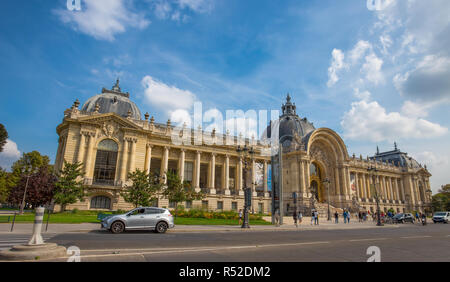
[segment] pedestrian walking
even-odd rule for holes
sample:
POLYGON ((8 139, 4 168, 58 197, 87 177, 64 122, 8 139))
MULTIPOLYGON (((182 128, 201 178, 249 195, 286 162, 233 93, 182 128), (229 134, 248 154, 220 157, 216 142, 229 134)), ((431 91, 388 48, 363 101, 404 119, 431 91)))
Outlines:
POLYGON ((312 210, 311 215, 311 225, 313 225, 315 221, 315 214, 314 210, 312 210))
POLYGON ((302 218, 303 216, 300 210, 298 213, 298 221, 300 226, 302 222, 302 218))
POLYGON ((295 209, 293 213, 293 218, 295 226, 298 227, 298 222, 297 224, 298 216, 297 212, 295 209))
POLYGON ((347 211, 347 222, 349 225, 350 221, 351 213, 347 211))
POLYGON ((319 216, 318 211, 316 211, 314 212, 315 216, 314 217, 315 221, 315 225, 319 225, 319 216))
POLYGON ((335 223, 338 224, 338 221, 339 215, 337 211, 336 210, 334 215, 335 219, 335 223))
POLYGON ((344 209, 343 216, 344 220, 344 224, 348 223, 347 222, 347 213, 344 209))
POLYGON ((280 215, 279 210, 278 208, 275 212, 275 217, 276 227, 279 227, 280 225, 280 215))

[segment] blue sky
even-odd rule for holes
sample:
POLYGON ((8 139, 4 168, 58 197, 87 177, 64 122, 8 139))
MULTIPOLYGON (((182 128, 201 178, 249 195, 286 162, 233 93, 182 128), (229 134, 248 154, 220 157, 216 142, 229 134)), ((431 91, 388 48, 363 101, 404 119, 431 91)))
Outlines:
POLYGON ((175 113, 191 113, 193 102, 201 101, 205 110, 215 109, 223 113, 230 109, 278 110, 287 93, 291 93, 299 115, 307 117, 317 127, 328 127, 338 132, 345 140, 350 154, 372 155, 378 145, 382 151, 393 149, 393 142, 397 141, 399 148, 428 166, 432 174, 432 187, 435 192, 442 184, 450 183, 448 172, 450 168, 449 114, 450 90, 448 79, 450 72, 450 1, 443 0, 421 1, 380 0, 376 10, 368 6, 366 0, 324 1, 146 0, 81 0, 81 11, 68 11, 66 0, 48 1, 39 0, 19 1, 3 1, 0 13, 0 83, 1 87, 0 120, 6 127, 10 136, 5 152, 0 154, 0 166, 7 167, 24 152, 38 150, 54 159, 57 147, 56 127, 62 120, 64 111, 78 98, 82 104, 90 97, 101 92, 102 87, 110 88, 118 76, 121 80, 122 89, 128 91, 143 113, 148 112, 159 122, 164 122, 175 113))

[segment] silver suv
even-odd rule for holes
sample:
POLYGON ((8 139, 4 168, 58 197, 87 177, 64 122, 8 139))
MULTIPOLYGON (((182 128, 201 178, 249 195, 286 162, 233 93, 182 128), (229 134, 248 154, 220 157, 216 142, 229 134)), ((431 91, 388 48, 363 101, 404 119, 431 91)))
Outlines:
POLYGON ((447 223, 450 221, 450 212, 436 212, 433 216, 432 220, 433 220, 434 223, 440 222, 447 223))
POLYGON ((101 225, 102 229, 106 229, 110 231, 115 234, 124 232, 126 230, 149 229, 154 229, 158 233, 164 233, 170 228, 174 228, 174 219, 169 210, 167 209, 152 207, 139 207, 128 212, 124 214, 118 215, 114 215, 107 217, 102 220, 101 225))

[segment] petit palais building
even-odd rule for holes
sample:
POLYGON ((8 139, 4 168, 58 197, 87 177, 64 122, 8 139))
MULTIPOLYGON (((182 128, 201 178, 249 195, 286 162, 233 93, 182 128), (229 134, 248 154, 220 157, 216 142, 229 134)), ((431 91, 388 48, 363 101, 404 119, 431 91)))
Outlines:
MULTIPOLYGON (((171 138, 174 127, 170 121, 158 123, 147 113, 143 118, 137 105, 130 100, 130 94, 122 92, 118 80, 111 90, 103 88, 101 93, 87 100, 81 108, 78 100, 64 112, 64 119, 56 128, 59 140, 54 169, 60 170, 65 162, 83 162, 85 175, 83 180, 88 192, 85 201, 68 206, 68 209, 91 210, 128 210, 134 208, 119 195, 121 191, 131 185, 127 177, 129 173, 138 169, 161 175, 170 170, 178 173, 182 180, 190 182, 195 189, 207 194, 203 200, 181 203, 186 209, 201 208, 215 211, 244 209, 244 184, 252 189, 252 213, 273 213, 273 208, 279 209, 283 215, 290 215, 295 208, 308 212, 314 207, 324 216, 329 202, 332 211, 345 209, 375 212, 377 194, 382 212, 392 208, 397 212, 425 211, 430 206, 431 194, 429 179, 431 175, 427 169, 395 146, 394 151, 380 152, 366 158, 349 155, 345 143, 335 131, 327 128, 316 129, 308 119, 299 117, 289 95, 282 107, 282 113, 278 120, 268 125, 265 136, 277 139, 281 145, 275 154, 262 154, 269 146, 265 142, 213 132, 205 132, 200 128, 190 130, 217 140, 229 138, 236 140, 240 138, 249 147, 253 147, 256 153, 246 158, 237 152, 238 142, 229 145, 225 142, 215 142, 211 145, 174 145, 171 138), (243 180, 245 163, 247 163, 247 181, 243 180), (376 167, 376 172, 367 170, 376 167)), ((173 204, 161 196, 154 204, 160 207, 172 208, 173 204)))

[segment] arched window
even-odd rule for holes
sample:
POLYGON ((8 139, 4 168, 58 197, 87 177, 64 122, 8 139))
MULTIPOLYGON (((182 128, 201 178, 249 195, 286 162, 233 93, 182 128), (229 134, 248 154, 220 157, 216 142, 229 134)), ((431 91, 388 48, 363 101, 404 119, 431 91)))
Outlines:
POLYGON ((310 166, 310 173, 311 175, 315 175, 320 177, 320 168, 314 163, 313 162, 310 166))
POLYGON ((114 141, 110 139, 106 139, 102 141, 98 144, 94 173, 94 184, 110 185, 114 185, 115 176, 117 160, 118 150, 118 144, 114 141))
POLYGON ((91 203, 90 208, 93 209, 111 209, 111 200, 109 197, 103 196, 96 196, 91 199, 91 203))

